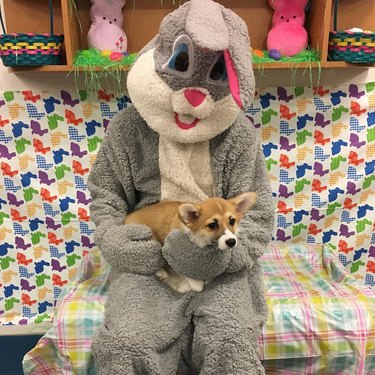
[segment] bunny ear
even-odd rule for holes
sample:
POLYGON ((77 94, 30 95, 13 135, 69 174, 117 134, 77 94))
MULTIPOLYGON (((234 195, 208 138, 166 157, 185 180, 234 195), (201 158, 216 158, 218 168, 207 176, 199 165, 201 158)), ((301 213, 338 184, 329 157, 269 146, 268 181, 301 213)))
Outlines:
POLYGON ((295 0, 295 3, 301 8, 305 10, 306 10, 307 6, 309 2, 309 0, 295 0))
POLYGON ((245 108, 251 104, 253 100, 255 88, 255 81, 252 66, 252 60, 250 52, 250 42, 248 34, 248 30, 245 22, 236 14, 232 11, 226 8, 222 8, 223 17, 229 32, 229 44, 228 49, 224 51, 224 55, 228 76, 230 90, 236 102, 241 108, 245 108))
POLYGON ((210 0, 191 0, 191 5, 186 18, 186 30, 196 44, 202 48, 207 48, 213 51, 222 51, 228 47, 228 31, 222 15, 220 6, 216 3, 210 0))
POLYGON ((112 2, 119 6, 120 7, 121 5, 121 8, 125 6, 126 2, 126 0, 111 0, 110 3, 112 2))
POLYGON ((269 5, 275 10, 281 6, 281 5, 285 3, 285 0, 268 0, 269 5))

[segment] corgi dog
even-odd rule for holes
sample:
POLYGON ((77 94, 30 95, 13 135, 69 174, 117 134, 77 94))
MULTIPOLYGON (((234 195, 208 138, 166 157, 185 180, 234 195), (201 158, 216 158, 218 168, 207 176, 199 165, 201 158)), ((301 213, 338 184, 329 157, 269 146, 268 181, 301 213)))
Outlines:
MULTIPOLYGON (((148 226, 152 231, 152 238, 163 244, 165 239, 171 230, 176 229, 183 230, 189 237, 191 241, 201 248, 211 244, 217 244, 219 249, 224 251, 237 245, 237 239, 236 235, 241 219, 256 202, 256 193, 248 192, 228 200, 216 197, 208 199, 197 204, 179 202, 177 201, 163 201, 153 205, 147 206, 128 215, 124 224, 142 224, 148 226)), ((156 276, 169 285, 176 291, 180 293, 185 293, 193 291, 197 292, 201 292, 208 281, 192 279, 176 272, 171 267, 167 267, 157 271, 156 276)))

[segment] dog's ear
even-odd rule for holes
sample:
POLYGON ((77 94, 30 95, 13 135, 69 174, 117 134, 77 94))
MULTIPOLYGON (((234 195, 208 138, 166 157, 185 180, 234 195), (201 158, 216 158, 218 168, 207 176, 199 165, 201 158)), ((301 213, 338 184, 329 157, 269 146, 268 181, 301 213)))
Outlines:
POLYGON ((199 218, 201 214, 201 210, 199 206, 192 204, 183 204, 178 207, 178 215, 181 221, 186 225, 191 224, 197 221, 199 218))
POLYGON ((255 205, 256 201, 257 194, 254 192, 247 192, 249 193, 244 193, 236 197, 229 200, 234 206, 237 212, 243 215, 243 214, 247 213, 248 210, 255 205))

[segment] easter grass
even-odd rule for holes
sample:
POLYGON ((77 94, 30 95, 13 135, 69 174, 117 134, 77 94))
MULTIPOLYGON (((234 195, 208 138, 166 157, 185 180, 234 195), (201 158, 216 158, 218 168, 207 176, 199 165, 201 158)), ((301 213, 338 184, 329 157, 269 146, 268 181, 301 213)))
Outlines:
POLYGON ((308 48, 297 54, 291 57, 281 57, 280 60, 275 60, 268 56, 268 51, 262 51, 264 56, 260 56, 252 52, 253 63, 257 65, 258 70, 263 74, 265 66, 270 63, 288 63, 292 73, 291 82, 291 86, 295 86, 296 80, 296 75, 299 68, 302 63, 306 64, 305 69, 302 68, 302 72, 303 76, 307 71, 309 75, 310 85, 313 86, 312 64, 316 62, 318 69, 318 74, 317 81, 316 85, 319 85, 321 74, 320 56, 319 52, 310 48, 308 48))
POLYGON ((296 64, 301 63, 308 63, 319 62, 319 52, 311 49, 306 49, 298 54, 291 57, 282 57, 277 61, 268 56, 268 51, 262 51, 264 56, 259 56, 253 53, 253 63, 256 64, 277 63, 280 62, 296 64))
MULTIPOLYGON (((121 93, 125 86, 126 68, 131 66, 135 62, 137 55, 136 53, 129 54, 118 61, 111 60, 108 56, 103 56, 97 49, 87 49, 78 52, 73 61, 73 71, 75 75, 75 81, 78 82, 78 76, 83 76, 85 87, 94 92, 103 89, 103 80, 106 80, 111 89, 114 89, 115 92, 121 93)), ((291 57, 282 57, 277 61, 269 57, 267 51, 262 51, 264 55, 261 57, 253 53, 253 63, 258 65, 258 69, 262 71, 264 66, 269 63, 275 63, 280 62, 289 63, 294 77, 300 63, 317 63, 319 67, 319 79, 320 77, 320 70, 319 53, 311 49, 307 49, 296 55, 291 57)), ((312 81, 311 65, 310 67, 310 81, 312 81)))
POLYGON ((73 69, 90 70, 99 68, 105 70, 122 69, 133 64, 136 58, 137 54, 133 53, 123 57, 120 61, 112 60, 107 56, 102 55, 99 50, 93 49, 87 49, 78 52, 74 59, 73 64, 73 69))
POLYGON ((136 58, 137 54, 133 53, 123 57, 120 61, 112 60, 107 56, 102 55, 97 49, 87 49, 78 52, 74 59, 73 64, 72 72, 74 72, 76 85, 78 85, 79 78, 83 78, 85 87, 91 92, 95 92, 104 89, 104 84, 107 86, 106 89, 110 89, 120 95, 124 91, 126 75, 126 68, 133 64, 136 58))

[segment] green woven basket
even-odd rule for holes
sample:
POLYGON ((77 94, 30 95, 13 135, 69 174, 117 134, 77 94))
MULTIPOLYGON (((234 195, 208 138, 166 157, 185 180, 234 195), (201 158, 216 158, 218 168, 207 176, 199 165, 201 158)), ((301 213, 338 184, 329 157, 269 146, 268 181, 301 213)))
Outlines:
POLYGON ((4 65, 8 67, 25 66, 57 65, 62 63, 64 35, 62 35, 53 33, 53 23, 52 0, 49 1, 50 11, 50 25, 51 33, 47 34, 23 33, 12 33, 8 34, 5 32, 5 28, 0 8, 0 21, 4 34, 0 35, 0 57, 2 60, 4 65))
POLYGON ((355 32, 347 30, 343 31, 337 31, 337 18, 338 0, 335 0, 334 9, 334 31, 330 32, 329 37, 328 55, 331 60, 336 61, 344 61, 354 63, 375 63, 375 32, 355 32))
POLYGON ((21 34, 8 34, 0 35, 0 56, 2 59, 4 65, 9 67, 22 66, 59 65, 62 61, 62 50, 64 35, 48 34, 19 33, 21 34))
POLYGON ((329 43, 329 57, 335 61, 345 61, 353 63, 375 63, 375 32, 356 32, 344 31, 336 32, 334 31, 330 32, 329 43))

